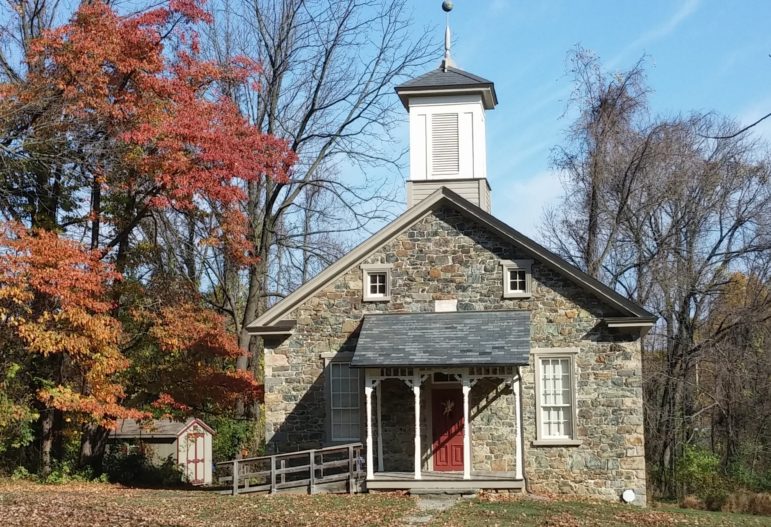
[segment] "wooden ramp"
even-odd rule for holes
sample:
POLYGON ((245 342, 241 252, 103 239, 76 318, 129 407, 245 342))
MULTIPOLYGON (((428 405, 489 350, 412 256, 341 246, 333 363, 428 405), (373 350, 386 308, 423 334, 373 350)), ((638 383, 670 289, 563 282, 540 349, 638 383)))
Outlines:
POLYGON ((263 492, 275 493, 282 492, 306 492, 310 494, 330 492, 344 492, 353 493, 361 491, 365 476, 363 468, 362 443, 354 443, 327 448, 307 450, 290 453, 240 459, 217 463, 216 468, 218 482, 223 486, 227 486, 229 490, 222 490, 222 493, 235 495, 244 493, 263 492))

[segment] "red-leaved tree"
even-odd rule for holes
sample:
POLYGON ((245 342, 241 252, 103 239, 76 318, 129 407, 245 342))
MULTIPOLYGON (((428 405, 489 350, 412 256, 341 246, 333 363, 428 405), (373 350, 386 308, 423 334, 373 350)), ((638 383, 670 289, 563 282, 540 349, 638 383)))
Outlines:
MULTIPOLYGON (((68 357, 60 368, 39 368, 40 361, 30 361, 29 378, 45 379, 38 398, 48 408, 84 416, 81 462, 100 455, 111 419, 127 415, 122 401, 139 410, 157 408, 182 414, 229 407, 237 398, 254 399, 261 389, 249 375, 233 371, 233 360, 245 351, 238 348, 220 316, 208 310, 197 290, 171 297, 151 284, 178 271, 154 267, 153 254, 161 249, 154 225, 174 215, 197 217, 206 228, 189 241, 220 246, 233 266, 254 262, 245 239, 251 229, 243 214, 247 183, 267 178, 287 182, 295 157, 283 141, 263 133, 243 118, 222 87, 256 83, 259 66, 247 57, 236 57, 224 65, 201 59, 195 26, 210 22, 200 0, 171 0, 166 5, 132 16, 119 16, 106 2, 84 2, 68 24, 45 32, 27 46, 26 76, 0 86, 0 118, 7 186, 1 192, 6 216, 16 222, 4 239, 10 254, 72 262, 68 269, 91 277, 77 284, 59 267, 45 268, 47 274, 63 273, 57 295, 84 297, 90 317, 57 311, 16 328, 21 349, 48 359, 52 354, 36 350, 68 342, 57 356, 84 358, 81 350, 88 349, 88 365, 81 368, 82 387, 58 381, 73 362, 68 357), (73 252, 70 261, 44 251, 37 241, 44 240, 73 252), (85 248, 69 240, 86 240, 85 248)), ((41 417, 44 440, 60 425, 46 414, 41 417)), ((38 292, 28 290, 15 307, 37 302, 38 292)), ((26 264, 19 260, 9 277, 35 275, 17 269, 26 264)), ((50 468, 50 442, 43 457, 43 470, 50 468)))

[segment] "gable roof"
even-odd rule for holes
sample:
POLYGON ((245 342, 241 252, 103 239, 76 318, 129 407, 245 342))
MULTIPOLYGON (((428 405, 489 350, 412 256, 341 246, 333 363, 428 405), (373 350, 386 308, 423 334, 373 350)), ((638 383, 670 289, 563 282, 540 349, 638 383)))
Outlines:
POLYGON ((408 108, 408 95, 429 95, 435 92, 450 93, 481 93, 486 109, 494 108, 498 101, 493 82, 473 74, 454 67, 440 67, 399 85, 395 89, 405 108, 408 108))
POLYGON ((133 438, 175 438, 182 434, 185 430, 194 424, 197 424, 210 433, 215 433, 212 429, 202 421, 196 418, 191 418, 184 422, 167 419, 160 419, 149 421, 139 421, 132 419, 125 419, 118 421, 118 427, 109 435, 114 438, 122 438, 126 439, 133 438))
POLYGON ((510 311, 473 311, 372 314, 365 315, 351 363, 351 367, 400 367, 450 365, 503 366, 528 364, 530 349, 530 312, 524 310, 510 311))
POLYGON ((386 226, 276 304, 266 312, 248 325, 247 329, 257 333, 254 329, 266 326, 272 326, 287 313, 299 305, 308 297, 366 258, 369 254, 397 235, 424 216, 428 212, 448 205, 483 225, 534 258, 541 263, 547 265, 617 310, 625 317, 630 317, 640 323, 652 325, 657 317, 612 289, 574 266, 562 258, 457 194, 445 187, 441 187, 416 205, 410 208, 386 226))

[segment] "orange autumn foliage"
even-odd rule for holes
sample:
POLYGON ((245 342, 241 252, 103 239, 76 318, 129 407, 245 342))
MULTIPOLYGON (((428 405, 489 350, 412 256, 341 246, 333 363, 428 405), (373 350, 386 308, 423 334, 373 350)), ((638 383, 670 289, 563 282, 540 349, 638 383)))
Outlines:
POLYGON ((128 367, 128 360, 120 353, 121 326, 110 314, 113 305, 106 296, 109 285, 119 278, 110 266, 101 261, 98 253, 85 250, 77 243, 45 231, 31 231, 19 225, 5 224, 0 234, 0 317, 3 340, 37 357, 58 359, 52 376, 37 392, 38 399, 47 407, 84 414, 106 425, 121 417, 141 417, 146 414, 122 406, 123 388, 115 379, 117 374, 128 367))
POLYGON ((145 384, 145 390, 150 394, 158 394, 152 406, 157 409, 176 414, 194 413, 205 408, 222 410, 231 409, 238 399, 253 401, 262 397, 262 386, 257 383, 250 372, 232 369, 233 360, 243 352, 236 344, 232 334, 227 332, 224 318, 210 310, 202 308, 196 293, 180 285, 163 295, 162 306, 133 311, 133 319, 147 328, 146 334, 149 344, 159 351, 152 356, 152 363, 138 364, 145 378, 154 379, 155 383, 145 384))

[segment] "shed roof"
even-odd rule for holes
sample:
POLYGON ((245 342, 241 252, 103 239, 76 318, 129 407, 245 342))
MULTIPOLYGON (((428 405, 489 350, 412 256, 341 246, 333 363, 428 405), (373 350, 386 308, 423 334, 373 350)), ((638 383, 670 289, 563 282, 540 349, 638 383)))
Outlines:
POLYGON ((527 364, 530 350, 530 311, 461 311, 457 312, 444 312, 365 315, 351 366, 356 367, 437 366, 444 365, 469 366, 473 365, 494 366, 527 364))
POLYGON ((166 419, 161 419, 145 421, 139 421, 132 419, 126 419, 118 421, 118 427, 112 432, 111 437, 127 439, 134 438, 175 438, 182 434, 182 432, 195 423, 199 425, 210 433, 215 433, 212 429, 202 421, 196 418, 191 418, 183 422, 166 419))

